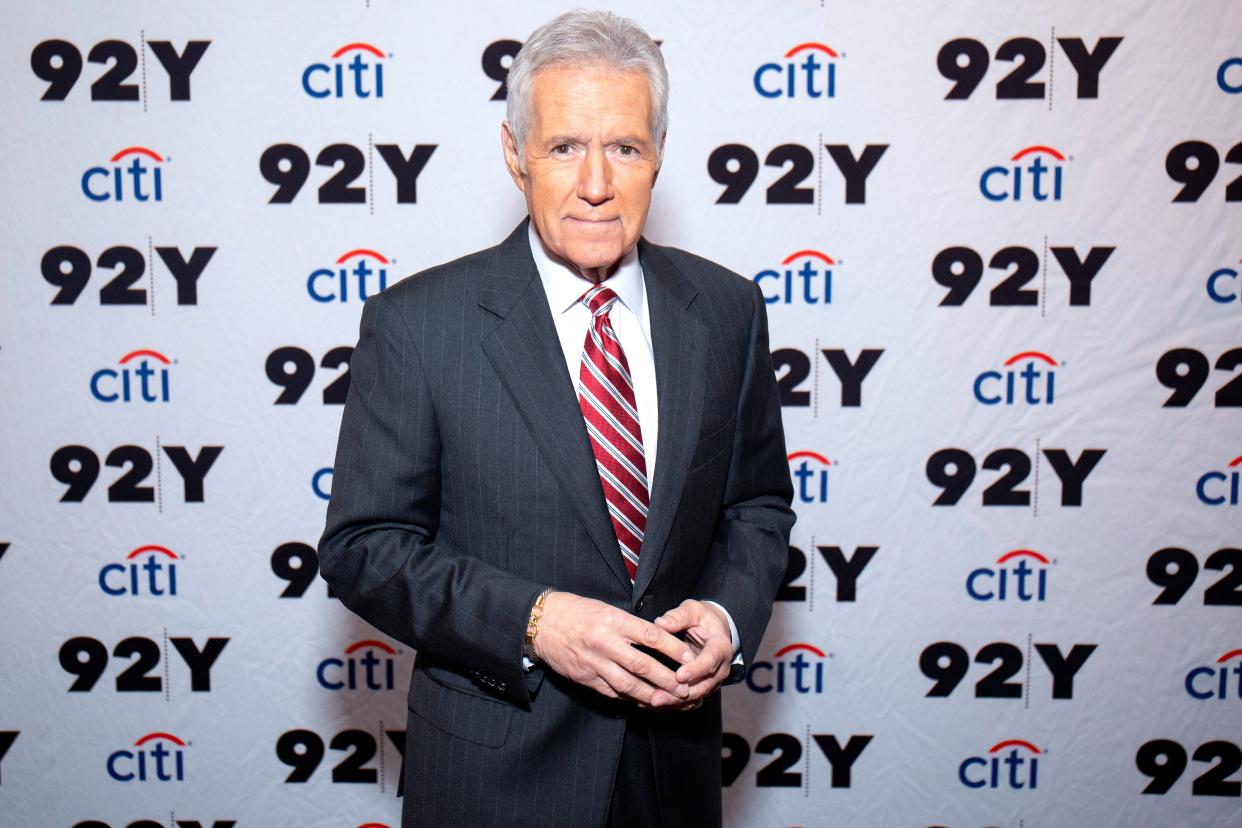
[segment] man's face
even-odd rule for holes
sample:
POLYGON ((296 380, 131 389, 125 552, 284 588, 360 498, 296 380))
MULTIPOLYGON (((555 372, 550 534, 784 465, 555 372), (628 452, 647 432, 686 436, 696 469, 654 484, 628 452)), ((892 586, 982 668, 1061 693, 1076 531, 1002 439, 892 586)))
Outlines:
POLYGON ((531 218, 548 251, 596 282, 606 278, 625 253, 637 243, 643 229, 658 168, 658 147, 650 133, 651 99, 645 74, 603 66, 552 67, 539 71, 533 79, 531 116, 524 153, 525 170, 518 163, 517 149, 506 122, 501 131, 508 169, 525 196, 531 218))

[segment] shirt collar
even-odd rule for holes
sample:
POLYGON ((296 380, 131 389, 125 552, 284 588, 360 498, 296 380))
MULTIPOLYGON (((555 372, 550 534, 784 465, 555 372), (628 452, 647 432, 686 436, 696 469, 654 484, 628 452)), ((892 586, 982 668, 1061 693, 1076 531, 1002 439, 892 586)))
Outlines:
MULTIPOLYGON (((549 255, 531 221, 528 228, 528 238, 533 258, 554 316, 559 316, 571 308, 593 283, 549 255)), ((637 316, 642 312, 645 289, 636 246, 625 254, 615 272, 602 283, 616 293, 620 302, 637 316)))

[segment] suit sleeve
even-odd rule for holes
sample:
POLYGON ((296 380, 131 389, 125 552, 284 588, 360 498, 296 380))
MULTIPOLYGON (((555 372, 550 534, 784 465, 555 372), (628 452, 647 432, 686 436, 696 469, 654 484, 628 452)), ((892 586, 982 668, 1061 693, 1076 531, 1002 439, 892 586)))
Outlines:
POLYGON ((733 452, 709 559, 695 594, 726 607, 738 630, 742 655, 746 664, 753 664, 788 562, 788 540, 795 516, 790 507, 792 496, 778 391, 768 343, 766 307, 757 286, 752 295, 753 309, 743 378, 735 425, 733 452))
POLYGON ((342 417, 325 530, 319 542, 320 571, 345 606, 388 635, 423 652, 451 660, 492 688, 525 703, 529 698, 521 660, 525 628, 534 599, 548 585, 522 580, 437 538, 441 488, 439 430, 433 403, 417 351, 416 340, 392 299, 381 293, 364 304, 359 341, 350 362, 351 385, 342 417))

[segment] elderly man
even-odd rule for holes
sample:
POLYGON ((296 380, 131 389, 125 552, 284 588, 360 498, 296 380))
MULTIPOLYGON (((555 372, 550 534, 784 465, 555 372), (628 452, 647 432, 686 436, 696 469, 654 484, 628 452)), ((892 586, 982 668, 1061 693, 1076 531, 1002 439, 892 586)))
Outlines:
POLYGON ((403 825, 711 825, 720 823, 721 684, 739 678, 759 645, 787 559, 791 491, 762 298, 752 283, 704 259, 641 239, 663 151, 667 120, 667 76, 658 46, 635 24, 608 13, 572 12, 534 31, 512 65, 502 142, 507 170, 525 197, 530 216, 499 246, 417 274, 366 303, 334 469, 334 488, 320 550, 323 574, 346 605, 381 630, 419 650, 410 685, 403 825))

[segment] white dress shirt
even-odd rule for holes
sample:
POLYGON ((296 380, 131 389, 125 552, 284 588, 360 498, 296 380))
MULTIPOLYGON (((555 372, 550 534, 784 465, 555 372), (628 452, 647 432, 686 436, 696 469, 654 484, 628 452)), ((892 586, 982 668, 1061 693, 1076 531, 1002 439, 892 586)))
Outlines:
MULTIPOLYGON (((643 277, 636 246, 623 257, 616 271, 603 284, 614 291, 618 298, 607 313, 629 365, 638 412, 649 488, 654 488, 659 423, 655 369, 650 330, 650 317, 643 277)), ((551 257, 544 248, 532 222, 528 230, 532 252, 547 298, 572 384, 577 390, 585 338, 591 324, 591 312, 579 299, 595 284, 551 257)))
MULTIPOLYGON (((635 245, 622 259, 615 272, 603 282, 619 297, 609 310, 609 318, 629 365, 639 417, 649 487, 654 490, 659 422, 656 378, 650 328, 650 315, 643 275, 635 245)), ((529 245, 549 304, 569 375, 574 388, 578 387, 583 347, 591 322, 591 311, 578 300, 594 283, 550 256, 531 222, 528 228, 529 245)), ((721 609, 728 622, 736 661, 740 660, 740 640, 733 618, 725 608, 714 602, 709 602, 721 609)))

